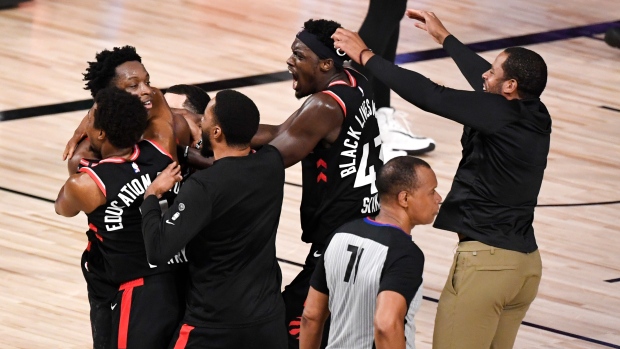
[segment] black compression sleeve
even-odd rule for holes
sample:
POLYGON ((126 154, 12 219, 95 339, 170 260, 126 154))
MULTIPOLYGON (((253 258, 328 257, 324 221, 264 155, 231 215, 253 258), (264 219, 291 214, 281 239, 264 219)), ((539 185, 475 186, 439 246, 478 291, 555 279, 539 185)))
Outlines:
POLYGON ((496 94, 481 92, 457 90, 438 85, 419 73, 399 67, 377 55, 368 60, 365 66, 378 78, 404 99, 424 110, 452 120, 486 134, 492 133, 509 123, 518 120, 520 108, 517 101, 509 101, 502 96, 496 94))
POLYGON ((482 74, 491 68, 491 64, 477 54, 462 43, 456 38, 450 34, 445 40, 443 45, 444 49, 452 58, 459 68, 461 72, 475 91, 482 91, 482 85, 483 83, 482 74))

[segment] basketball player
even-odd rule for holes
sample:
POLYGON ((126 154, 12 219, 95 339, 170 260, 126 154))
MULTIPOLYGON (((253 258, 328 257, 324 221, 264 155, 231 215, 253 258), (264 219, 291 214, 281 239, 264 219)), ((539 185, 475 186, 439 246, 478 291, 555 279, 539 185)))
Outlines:
POLYGON ((427 163, 420 159, 405 156, 392 159, 379 171, 376 183, 381 203, 381 210, 375 218, 368 217, 348 223, 337 229, 320 259, 311 280, 311 285, 302 318, 300 344, 300 349, 319 349, 325 320, 331 313, 331 321, 327 348, 361 348, 396 349, 415 348, 415 335, 414 316, 422 302, 422 278, 424 255, 417 245, 411 242, 411 230, 417 225, 432 223, 439 209, 440 195, 436 192, 437 180, 435 174, 427 163))
POLYGON ((191 283, 185 315, 170 346, 176 348, 231 348, 286 349, 286 329, 284 325, 284 304, 280 293, 281 273, 276 257, 275 240, 283 200, 284 168, 282 157, 274 146, 266 145, 254 153, 250 147, 250 142, 258 127, 260 114, 252 100, 237 91, 225 90, 219 92, 209 104, 205 113, 204 138, 208 140, 214 153, 215 163, 207 169, 194 173, 185 183, 168 211, 162 217, 158 202, 161 195, 169 190, 181 178, 178 166, 171 165, 154 181, 144 194, 145 199, 141 207, 144 239, 149 262, 160 264, 165 262, 184 246, 188 257, 191 283))
POLYGON ((534 211, 541 186, 550 146, 551 116, 540 98, 547 81, 547 67, 541 56, 531 50, 520 47, 507 48, 490 64, 451 35, 433 12, 407 9, 407 16, 417 20, 416 27, 427 31, 452 57, 475 91, 463 91, 440 86, 416 72, 398 67, 369 52, 357 34, 344 30, 338 30, 334 36, 337 46, 357 59, 403 98, 424 110, 464 124, 462 139, 463 157, 459 165, 452 186, 433 226, 457 233, 459 242, 452 267, 439 301, 433 339, 433 348, 512 348, 521 322, 536 296, 542 273, 542 265, 533 229, 534 211))
MULTIPOLYGON (((150 76, 141 62, 141 58, 133 46, 125 46, 102 51, 96 55, 94 62, 88 62, 88 67, 84 74, 85 89, 90 91, 93 97, 101 90, 107 87, 113 86, 126 91, 139 97, 150 117, 157 118, 152 108, 152 102, 154 91, 150 86, 150 76)), ((111 315, 110 302, 117 293, 119 285, 107 279, 104 262, 99 250, 99 240, 86 233, 89 238, 87 248, 82 255, 81 266, 87 284, 94 349, 109 348, 111 315)), ((68 143, 63 154, 63 160, 69 158, 68 165, 69 175, 73 174, 82 167, 89 167, 96 163, 101 158, 90 150, 90 141, 86 137, 87 116, 83 120, 68 143)), ((181 117, 176 116, 174 120, 176 139, 186 146, 190 144, 190 132, 186 121, 181 117)), ((176 161, 177 152, 172 153, 176 161)))
POLYGON ((310 278, 317 262, 323 252, 327 236, 337 227, 348 221, 377 213, 379 206, 374 177, 382 165, 380 154, 381 141, 375 114, 375 108, 372 91, 365 77, 353 70, 343 67, 343 61, 348 58, 335 52, 331 36, 341 24, 326 20, 308 20, 291 45, 292 54, 286 63, 293 78, 293 88, 297 98, 307 97, 302 106, 280 125, 261 125, 253 141, 253 145, 270 143, 281 152, 286 167, 302 161, 303 190, 301 208, 302 241, 312 244, 303 269, 283 293, 286 305, 290 348, 298 347, 299 323, 308 291, 310 278))
MULTIPOLYGON (((84 74, 85 88, 94 97, 98 91, 106 87, 115 86, 139 97, 151 116, 153 90, 150 85, 150 77, 134 47, 129 46, 116 47, 111 50, 104 50, 96 55, 94 62, 88 62, 89 66, 84 74)), ((86 116, 80 124, 67 144, 63 154, 63 160, 69 159, 68 164, 69 173, 73 175, 78 167, 80 160, 96 158, 89 150, 89 141, 85 137, 86 116)), ((191 145, 191 133, 186 120, 180 116, 174 116, 174 130, 177 143, 184 146, 191 145)), ((176 161, 176 151, 172 154, 176 161)))
POLYGON ((89 223, 89 240, 98 241, 94 247, 102 257, 106 277, 110 285, 119 285, 112 301, 108 303, 112 312, 112 321, 110 345, 116 348, 166 348, 180 316, 180 312, 175 279, 170 266, 164 262, 157 266, 147 261, 141 230, 141 218, 139 209, 144 191, 159 172, 172 162, 171 152, 175 149, 171 114, 160 91, 153 90, 152 106, 155 117, 148 119, 147 112, 139 98, 112 86, 99 91, 95 97, 95 106, 88 112, 86 133, 90 141, 90 150, 101 159, 95 166, 81 168, 79 173, 71 175, 60 191, 55 204, 56 213, 70 217, 82 211, 86 213, 89 223))
POLYGON ((169 87, 164 94, 166 100, 176 117, 179 115, 185 118, 192 134, 192 142, 191 146, 200 150, 202 143, 202 135, 201 124, 205 110, 210 100, 210 96, 203 90, 197 86, 181 84, 169 87), (189 111, 189 113, 184 113, 181 111, 189 111))

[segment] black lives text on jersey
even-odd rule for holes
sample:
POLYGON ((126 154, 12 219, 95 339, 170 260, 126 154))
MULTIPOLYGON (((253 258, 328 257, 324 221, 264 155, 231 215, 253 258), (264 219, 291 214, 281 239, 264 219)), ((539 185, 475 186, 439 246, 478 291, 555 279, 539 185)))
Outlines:
POLYGON ((354 189, 368 185, 370 186, 369 196, 363 198, 362 214, 372 213, 378 211, 379 205, 377 190, 375 184, 376 175, 374 165, 368 166, 368 158, 371 151, 370 147, 378 148, 382 143, 379 135, 371 143, 360 144, 360 139, 366 122, 375 115, 375 103, 369 99, 365 99, 361 104, 356 115, 354 117, 357 122, 348 128, 347 132, 347 136, 344 140, 344 147, 348 149, 341 152, 341 158, 339 166, 341 170, 340 174, 342 178, 355 174, 354 189), (361 148, 362 154, 357 164, 357 153, 361 148))

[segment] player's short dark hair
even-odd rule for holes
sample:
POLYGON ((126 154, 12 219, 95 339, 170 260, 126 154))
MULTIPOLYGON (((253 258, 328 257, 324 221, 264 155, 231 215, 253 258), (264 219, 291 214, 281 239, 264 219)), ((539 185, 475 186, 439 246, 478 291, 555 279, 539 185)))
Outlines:
MULTIPOLYGON (((336 52, 336 50, 334 47, 334 41, 331 37, 337 29, 342 27, 340 23, 331 20, 321 19, 316 20, 310 19, 304 23, 304 29, 310 33, 315 35, 319 41, 323 43, 326 47, 336 52)), ((345 61, 351 59, 346 55, 342 57, 345 61)), ((342 69, 342 68, 335 65, 337 69, 342 69)))
POLYGON ((127 92, 114 87, 108 87, 100 90, 95 97, 95 101, 97 105, 94 117, 94 128, 105 131, 107 138, 112 145, 118 148, 127 148, 132 146, 139 141, 147 127, 148 123, 148 113, 139 98, 127 92))
POLYGON ((392 197, 405 190, 415 189, 419 187, 417 172, 417 167, 423 167, 430 168, 429 164, 423 160, 412 156, 400 156, 392 159, 385 164, 379 171, 376 180, 376 185, 380 199, 384 200, 389 197, 392 197))
POLYGON ((216 123, 220 126, 229 146, 247 146, 257 131, 260 120, 260 116, 258 108, 250 98, 239 92, 234 90, 222 90, 215 95, 215 104, 213 111, 216 123))
POLYGON ((95 61, 93 62, 88 62, 88 67, 83 75, 84 76, 83 81, 87 81, 84 89, 90 91, 93 98, 102 89, 110 86, 113 80, 116 76, 115 68, 126 62, 133 61, 141 62, 141 58, 137 53, 135 47, 127 45, 122 47, 114 47, 113 50, 104 50, 96 54, 95 61))
POLYGON ((504 62, 502 67, 504 71, 504 77, 507 79, 515 79, 517 82, 517 91, 520 98, 525 99, 536 98, 540 97, 546 86, 547 80, 547 67, 542 57, 537 53, 531 50, 521 47, 512 47, 503 50, 508 56, 504 62))
POLYGON ((181 95, 185 95, 186 99, 183 105, 184 108, 194 113, 199 114, 203 114, 211 98, 210 97, 207 92, 196 86, 192 85, 179 84, 172 86, 166 90, 166 93, 171 93, 181 95))

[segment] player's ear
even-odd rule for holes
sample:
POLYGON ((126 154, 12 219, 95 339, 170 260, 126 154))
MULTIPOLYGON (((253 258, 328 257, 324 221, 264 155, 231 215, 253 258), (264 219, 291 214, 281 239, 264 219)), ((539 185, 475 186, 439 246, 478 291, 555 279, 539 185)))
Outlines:
POLYGON ((323 59, 325 60, 320 60, 319 65, 322 72, 327 72, 331 70, 334 65, 334 63, 332 59, 323 59))
POLYGON ((398 202, 400 206, 404 208, 408 207, 408 197, 410 194, 406 191, 403 190, 398 193, 398 202))
POLYGON ((212 128, 212 136, 214 140, 221 140, 223 136, 223 133, 221 127, 218 125, 217 125, 212 128))
POLYGON ((517 92, 518 82, 514 79, 509 79, 502 84, 503 93, 506 94, 510 95, 517 92))
POLYGON ((106 138, 106 134, 104 130, 99 130, 99 133, 97 137, 100 140, 104 140, 106 138))

